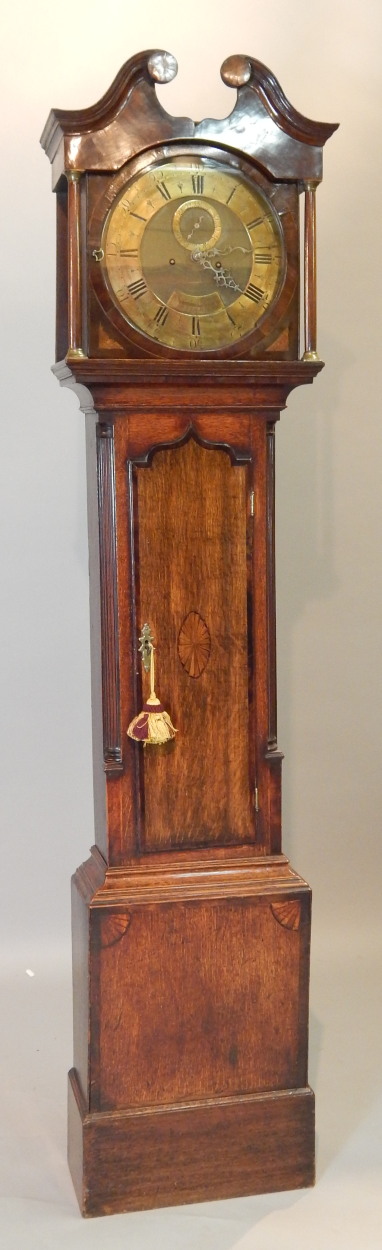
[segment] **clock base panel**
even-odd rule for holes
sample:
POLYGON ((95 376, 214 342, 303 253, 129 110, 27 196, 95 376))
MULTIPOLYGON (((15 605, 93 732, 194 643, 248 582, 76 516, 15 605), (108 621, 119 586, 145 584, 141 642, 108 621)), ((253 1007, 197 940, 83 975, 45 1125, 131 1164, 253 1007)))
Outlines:
POLYGON ((315 1159, 314 1094, 310 1088, 286 1090, 199 1103, 129 1111, 87 1113, 75 1069, 69 1075, 69 1166, 82 1215, 87 1217, 141 1210, 308 1187, 315 1183, 315 1159))
POLYGON ((314 1097, 307 1084, 310 889, 281 855, 257 862, 255 857, 169 867, 151 865, 142 879, 142 869, 109 870, 95 851, 73 878, 74 1065, 70 1075, 69 1124, 69 1163, 82 1214, 89 1215, 144 1209, 308 1186, 314 1182, 314 1097))

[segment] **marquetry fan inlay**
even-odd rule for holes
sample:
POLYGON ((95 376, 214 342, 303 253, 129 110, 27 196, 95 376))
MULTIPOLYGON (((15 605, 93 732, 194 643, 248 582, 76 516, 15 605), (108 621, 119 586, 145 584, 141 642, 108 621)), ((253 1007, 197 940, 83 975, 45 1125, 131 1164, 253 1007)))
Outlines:
POLYGON ((271 909, 274 916, 280 925, 293 931, 297 931, 300 927, 301 915, 301 904, 299 900, 289 900, 285 901, 271 903, 271 909))
POLYGON ((197 611, 191 611, 185 619, 180 630, 178 640, 178 652, 181 663, 190 677, 197 678, 202 674, 210 658, 211 646, 211 637, 206 623, 197 611))
POLYGON ((130 915, 126 912, 120 912, 106 915, 103 921, 102 930, 102 948, 104 949, 114 945, 122 939, 127 931, 130 923, 130 915))

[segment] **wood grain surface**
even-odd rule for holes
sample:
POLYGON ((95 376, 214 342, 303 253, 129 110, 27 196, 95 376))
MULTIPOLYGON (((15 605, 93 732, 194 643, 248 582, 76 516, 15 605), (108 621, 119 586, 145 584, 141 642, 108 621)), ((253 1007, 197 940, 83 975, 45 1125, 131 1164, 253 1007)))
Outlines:
POLYGON ((310 900, 304 899, 304 923, 297 932, 277 922, 268 899, 229 899, 219 900, 196 900, 130 908, 126 932, 110 945, 110 922, 106 911, 99 917, 100 975, 99 1098, 97 1094, 97 1070, 93 1069, 92 1110, 175 1103, 179 1101, 303 1086, 306 1082, 306 1046, 301 1044, 300 1026, 307 1009, 301 1000, 300 961, 310 900))
POLYGON ((69 1075, 69 1164, 82 1215, 92 1216, 226 1198, 309 1186, 314 1183, 314 1095, 309 1088, 222 1100, 202 1105, 137 1112, 90 1115, 86 1112, 73 1070, 69 1075))
POLYGON ((254 778, 249 775, 248 736, 248 673, 247 560, 251 553, 250 533, 247 547, 248 509, 245 467, 232 466, 227 453, 203 448, 191 439, 183 447, 156 453, 149 469, 138 469, 138 546, 137 559, 141 624, 148 620, 154 635, 158 692, 178 731, 176 740, 168 749, 144 750, 144 798, 143 845, 147 850, 246 841, 254 836, 253 792, 254 778), (211 637, 210 657, 198 680, 192 680, 180 659, 178 639, 189 613, 200 613, 211 637))

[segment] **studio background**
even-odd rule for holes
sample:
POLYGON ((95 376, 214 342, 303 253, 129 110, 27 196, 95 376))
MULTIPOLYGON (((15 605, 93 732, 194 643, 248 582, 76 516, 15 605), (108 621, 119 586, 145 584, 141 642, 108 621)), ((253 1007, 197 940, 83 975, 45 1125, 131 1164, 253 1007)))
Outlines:
POLYGON ((373 1250, 381 1245, 382 1210, 377 1181, 378 1046, 380 1007, 381 785, 382 428, 381 413, 381 232, 382 8, 378 0, 287 0, 229 0, 133 4, 130 0, 67 0, 64 10, 43 0, 14 2, 3 16, 2 89, 2 452, 0 460, 2 527, 2 870, 0 926, 6 1020, 3 1035, 4 1095, 9 1117, 4 1132, 5 1247, 42 1246, 48 1225, 56 1247, 83 1245, 150 1245, 232 1247, 288 1247, 309 1228, 309 1248, 373 1250), (220 82, 220 63, 233 52, 249 52, 271 68, 294 107, 312 119, 341 124, 324 151, 324 180, 318 191, 318 348, 327 365, 313 385, 293 392, 277 431, 277 581, 279 745, 284 752, 283 789, 284 850, 313 887, 312 1014, 312 1082, 319 1095, 319 1187, 313 1194, 222 1203, 176 1212, 124 1217, 81 1225, 65 1164, 65 1073, 71 1063, 69 878, 93 842, 88 590, 84 426, 77 400, 53 378, 55 299, 55 205, 49 164, 37 141, 51 107, 80 108, 98 101, 127 57, 147 47, 166 48, 178 57, 179 76, 158 94, 169 113, 224 117, 233 108, 233 93, 220 82), (350 1207, 336 1187, 349 1185, 350 1207), (335 1186, 320 1204, 329 1177, 335 1186))

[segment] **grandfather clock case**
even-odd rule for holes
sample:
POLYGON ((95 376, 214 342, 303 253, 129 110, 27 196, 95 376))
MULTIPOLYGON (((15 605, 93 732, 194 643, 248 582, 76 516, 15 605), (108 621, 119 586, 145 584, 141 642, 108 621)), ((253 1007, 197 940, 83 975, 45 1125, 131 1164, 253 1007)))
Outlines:
POLYGON ((57 202, 57 379, 76 393, 86 420, 90 569, 95 846, 73 878, 74 1063, 69 1075, 69 1163, 81 1211, 88 1216, 307 1186, 314 1182, 314 1097, 307 1078, 310 890, 281 849, 281 753, 277 746, 276 699, 274 508, 275 426, 293 388, 312 382, 322 367, 316 341, 315 191, 322 176, 322 148, 336 126, 312 122, 294 110, 268 68, 247 56, 231 56, 222 64, 222 79, 237 92, 233 110, 225 120, 174 118, 161 105, 155 88, 176 76, 176 58, 155 49, 131 58, 98 104, 82 111, 51 111, 41 141, 51 161, 57 202), (300 252, 305 276, 300 296, 300 252))

